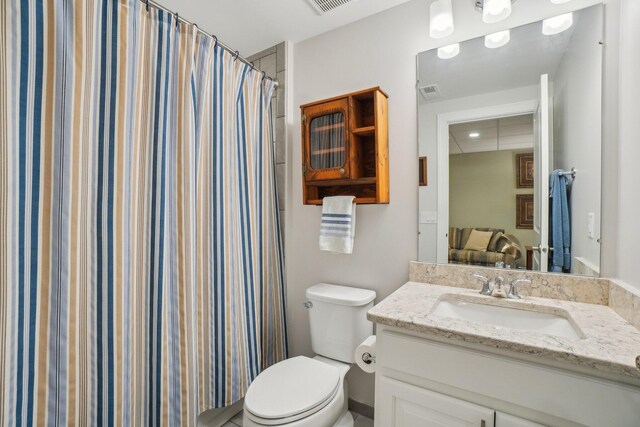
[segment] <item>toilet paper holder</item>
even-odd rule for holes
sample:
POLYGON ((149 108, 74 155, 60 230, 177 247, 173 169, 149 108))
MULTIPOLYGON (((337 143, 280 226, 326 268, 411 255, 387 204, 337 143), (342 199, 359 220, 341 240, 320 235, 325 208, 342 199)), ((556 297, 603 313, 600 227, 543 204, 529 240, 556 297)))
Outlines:
POLYGON ((375 363, 376 361, 376 357, 367 352, 365 352, 362 356, 362 360, 367 364, 375 363))

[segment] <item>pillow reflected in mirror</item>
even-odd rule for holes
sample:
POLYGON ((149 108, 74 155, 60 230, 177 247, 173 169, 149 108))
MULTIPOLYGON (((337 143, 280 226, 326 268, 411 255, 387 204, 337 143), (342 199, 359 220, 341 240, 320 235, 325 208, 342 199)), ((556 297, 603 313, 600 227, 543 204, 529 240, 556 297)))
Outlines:
POLYGON ((473 250, 482 252, 486 252, 489 243, 494 233, 490 231, 485 232, 476 230, 475 229, 471 231, 470 236, 465 245, 463 249, 466 250, 473 250))

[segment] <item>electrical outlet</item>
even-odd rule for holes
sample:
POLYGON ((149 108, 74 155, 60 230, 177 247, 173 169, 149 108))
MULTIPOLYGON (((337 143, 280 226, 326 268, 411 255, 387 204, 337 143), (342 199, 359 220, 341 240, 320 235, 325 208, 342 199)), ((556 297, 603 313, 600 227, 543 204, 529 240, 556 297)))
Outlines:
POLYGON ((423 224, 436 224, 437 222, 437 212, 433 211, 421 211, 420 214, 420 223, 423 224))

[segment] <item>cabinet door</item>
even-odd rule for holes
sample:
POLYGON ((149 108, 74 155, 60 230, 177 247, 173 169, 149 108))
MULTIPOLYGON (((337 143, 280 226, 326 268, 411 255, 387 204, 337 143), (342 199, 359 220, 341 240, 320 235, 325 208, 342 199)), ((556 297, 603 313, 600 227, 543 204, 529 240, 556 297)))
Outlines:
POLYGON ((382 376, 377 384, 375 426, 381 427, 494 427, 494 411, 490 409, 442 394, 389 378, 382 376))
POLYGON ((349 142, 348 115, 349 107, 348 98, 341 99, 307 107, 303 111, 303 148, 305 155, 305 181, 350 178, 349 157, 349 142))
POLYGON ((496 412, 496 416, 495 427, 544 427, 544 425, 540 424, 527 420, 511 415, 499 412, 496 412))

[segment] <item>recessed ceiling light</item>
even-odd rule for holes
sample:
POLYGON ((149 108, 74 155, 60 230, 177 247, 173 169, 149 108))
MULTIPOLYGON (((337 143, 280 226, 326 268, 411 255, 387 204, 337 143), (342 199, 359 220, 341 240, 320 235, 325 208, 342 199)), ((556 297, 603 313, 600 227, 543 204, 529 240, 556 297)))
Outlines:
POLYGON ((469 137, 472 138, 476 138, 480 136, 481 135, 477 132, 471 132, 473 133, 469 133, 469 137))
POLYGON ((549 0, 552 2, 550 3, 557 4, 561 4, 569 2, 571 0, 549 0))
POLYGON ((498 48, 508 43, 510 39, 510 32, 511 31, 507 30, 502 31, 485 36, 485 46, 488 48, 498 48))
POLYGON ((544 20, 543 23, 542 31, 544 35, 552 35, 560 33, 566 30, 572 26, 573 21, 573 17, 572 12, 568 13, 544 20))
POLYGON ((457 56, 460 50, 459 47, 459 43, 454 44, 438 48, 437 53, 438 57, 442 59, 449 59, 454 57, 457 56))

